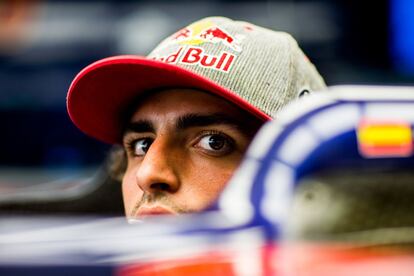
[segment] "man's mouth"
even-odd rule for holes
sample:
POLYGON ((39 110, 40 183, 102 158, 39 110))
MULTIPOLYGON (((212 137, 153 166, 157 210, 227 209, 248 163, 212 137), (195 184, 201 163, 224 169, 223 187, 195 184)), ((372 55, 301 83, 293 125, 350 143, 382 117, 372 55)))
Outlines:
POLYGON ((143 218, 151 216, 168 215, 176 215, 178 214, 170 209, 160 206, 141 206, 137 211, 134 217, 139 218, 143 218))

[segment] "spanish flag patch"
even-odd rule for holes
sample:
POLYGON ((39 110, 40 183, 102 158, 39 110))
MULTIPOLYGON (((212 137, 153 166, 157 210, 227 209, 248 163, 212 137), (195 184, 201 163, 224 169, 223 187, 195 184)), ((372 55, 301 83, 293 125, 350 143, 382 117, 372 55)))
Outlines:
POLYGON ((410 124, 403 122, 381 121, 362 120, 358 126, 357 130, 358 148, 361 155, 368 158, 393 157, 406 157, 413 154, 413 142, 412 129, 410 124))

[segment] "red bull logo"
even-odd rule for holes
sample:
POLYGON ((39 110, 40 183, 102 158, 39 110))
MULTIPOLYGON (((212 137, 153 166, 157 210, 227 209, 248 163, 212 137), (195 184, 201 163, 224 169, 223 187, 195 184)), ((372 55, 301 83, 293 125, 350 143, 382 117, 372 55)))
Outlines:
POLYGON ((185 29, 182 29, 173 35, 172 38, 174 40, 179 40, 189 38, 191 35, 191 30, 187 28, 183 28, 185 29))
POLYGON ((180 47, 178 49, 171 53, 155 56, 153 59, 169 63, 199 66, 221 71, 226 73, 230 71, 233 64, 237 57, 235 52, 241 52, 242 48, 240 46, 241 35, 236 37, 231 35, 227 31, 208 20, 200 21, 180 30, 171 36, 170 39, 162 50, 172 45, 180 47), (216 53, 213 55, 207 52, 207 49, 201 46, 206 43, 223 45, 233 51, 222 51, 218 54, 216 53))
POLYGON ((240 44, 240 39, 238 39, 229 34, 230 33, 222 28, 217 26, 211 22, 207 21, 201 21, 182 29, 176 33, 171 37, 172 42, 181 44, 192 45, 200 45, 207 42, 210 43, 220 43, 230 48, 235 51, 239 52, 242 50, 240 44))
POLYGON ((222 43, 236 51, 241 51, 240 47, 233 37, 228 34, 228 33, 217 27, 212 27, 202 32, 202 33, 198 36, 206 41, 208 41, 214 43, 222 43))

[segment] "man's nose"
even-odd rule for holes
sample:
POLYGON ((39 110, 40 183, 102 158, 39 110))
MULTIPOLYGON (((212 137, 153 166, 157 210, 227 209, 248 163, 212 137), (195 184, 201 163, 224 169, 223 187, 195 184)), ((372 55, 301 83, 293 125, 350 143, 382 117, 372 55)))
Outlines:
POLYGON ((180 186, 180 181, 176 167, 177 163, 179 165, 177 158, 171 153, 173 153, 166 142, 161 139, 155 139, 144 157, 136 174, 137 183, 140 189, 148 193, 152 193, 162 191, 172 193, 176 192, 180 186))

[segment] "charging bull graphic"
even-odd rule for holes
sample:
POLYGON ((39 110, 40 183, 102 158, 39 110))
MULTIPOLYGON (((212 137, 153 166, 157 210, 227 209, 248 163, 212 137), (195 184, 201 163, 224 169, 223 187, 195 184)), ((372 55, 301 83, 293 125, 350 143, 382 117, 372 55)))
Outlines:
POLYGON ((220 28, 208 21, 203 21, 192 25, 179 31, 172 36, 172 41, 177 42, 181 44, 192 45, 200 45, 207 42, 214 43, 221 43, 235 51, 240 52, 242 49, 240 45, 241 40, 243 36, 233 36, 228 32, 222 28, 220 28))

